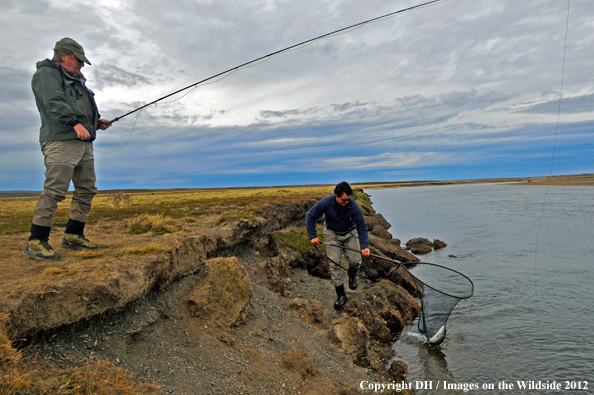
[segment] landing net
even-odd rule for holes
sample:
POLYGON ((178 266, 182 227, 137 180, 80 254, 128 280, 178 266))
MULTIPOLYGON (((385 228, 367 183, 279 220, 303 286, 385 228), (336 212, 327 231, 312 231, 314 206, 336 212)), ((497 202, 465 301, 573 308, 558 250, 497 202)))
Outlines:
POLYGON ((414 263, 403 263, 402 265, 414 278, 418 291, 418 295, 422 307, 418 322, 418 329, 426 338, 431 345, 438 345, 445 339, 447 321, 451 313, 460 300, 469 298, 473 295, 474 285, 468 277, 461 273, 443 266, 421 262, 414 263))

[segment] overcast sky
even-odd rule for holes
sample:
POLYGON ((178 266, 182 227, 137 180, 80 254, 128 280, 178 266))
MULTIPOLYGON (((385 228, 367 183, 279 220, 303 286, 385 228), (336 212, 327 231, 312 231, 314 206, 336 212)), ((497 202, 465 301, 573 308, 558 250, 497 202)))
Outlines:
MULTIPOLYGON (((591 0, 571 0, 559 128, 555 146, 555 130, 559 105, 568 4, 566 0, 448 0, 360 27, 352 32, 324 39, 298 50, 280 54, 259 65, 241 70, 218 82, 195 89, 179 101, 143 109, 128 144, 116 153, 95 153, 99 189, 246 186, 334 183, 344 179, 351 182, 482 178, 548 175, 553 162, 553 174, 594 173, 594 7, 591 0)), ((44 166, 38 143, 40 120, 29 83, 37 62, 51 56, 54 43, 67 35, 82 44, 92 65, 82 70, 95 94, 103 118, 111 119, 178 89, 276 50, 353 24, 423 2, 419 1, 337 0, 175 0, 100 0, 93 2, 73 0, 1 0, 0 15, 2 33, 0 71, 0 190, 42 190, 44 166)), ((95 151, 115 151, 126 142, 137 114, 119 120, 108 131, 99 131, 95 151)))

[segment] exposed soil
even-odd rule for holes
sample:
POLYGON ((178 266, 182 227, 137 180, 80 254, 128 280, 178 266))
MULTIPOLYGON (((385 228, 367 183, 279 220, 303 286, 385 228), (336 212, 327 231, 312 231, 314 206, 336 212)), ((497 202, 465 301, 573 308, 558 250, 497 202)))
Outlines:
MULTIPOLYGON (((47 363, 62 369, 76 368, 95 361, 108 361, 132 373, 138 381, 158 384, 162 394, 356 394, 363 380, 388 382, 406 380, 406 363, 395 361, 391 343, 397 339, 403 326, 410 323, 419 311, 419 304, 410 294, 415 289, 409 278, 398 270, 366 260, 363 269, 368 277, 387 277, 380 282, 360 279, 357 291, 348 290, 349 300, 342 312, 332 308, 336 295, 330 282, 325 261, 303 235, 305 213, 317 200, 267 204, 245 217, 230 216, 216 226, 195 226, 193 234, 180 237, 158 256, 124 257, 130 261, 101 276, 54 281, 50 286, 19 286, 18 291, 6 296, 1 307, 5 315, 3 330, 14 340, 20 339, 24 361, 47 363)), ((402 254, 411 260, 417 259, 382 232, 382 249, 373 249, 380 254, 402 254)), ((357 197, 366 216, 385 231, 390 226, 374 212, 367 196, 359 191, 357 197)), ((49 380, 39 386, 52 387, 49 380)))

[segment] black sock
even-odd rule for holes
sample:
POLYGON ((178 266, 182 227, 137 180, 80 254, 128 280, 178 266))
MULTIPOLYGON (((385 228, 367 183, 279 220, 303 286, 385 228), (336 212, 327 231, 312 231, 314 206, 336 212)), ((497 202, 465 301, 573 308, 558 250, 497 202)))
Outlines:
POLYGON ((51 227, 39 226, 40 225, 31 224, 31 234, 29 238, 29 240, 48 240, 50 235, 51 227))
POLYGON ((74 234, 82 236, 84 232, 85 224, 85 222, 82 222, 74 220, 69 218, 68 223, 67 221, 65 233, 70 234, 74 234))
POLYGON ((344 285, 344 284, 339 285, 341 286, 336 286, 335 288, 337 296, 341 296, 341 295, 345 294, 344 285))

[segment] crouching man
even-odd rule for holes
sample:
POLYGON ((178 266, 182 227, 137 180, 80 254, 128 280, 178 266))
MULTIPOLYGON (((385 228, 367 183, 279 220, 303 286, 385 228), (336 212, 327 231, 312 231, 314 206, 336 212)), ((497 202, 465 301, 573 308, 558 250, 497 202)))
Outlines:
POLYGON ((308 211, 306 218, 306 225, 309 238, 314 245, 320 245, 316 230, 316 222, 325 214, 325 226, 324 235, 332 282, 336 289, 337 299, 334 306, 337 310, 342 308, 347 301, 347 297, 344 287, 344 270, 339 267, 343 253, 347 257, 349 264, 348 272, 350 289, 355 290, 358 286, 356 276, 362 262, 361 255, 369 256, 370 252, 369 247, 368 228, 360 208, 354 199, 352 199, 353 191, 347 182, 343 181, 335 187, 334 195, 328 196, 322 199, 308 211), (341 248, 336 246, 344 247, 362 251, 358 252, 341 248))

